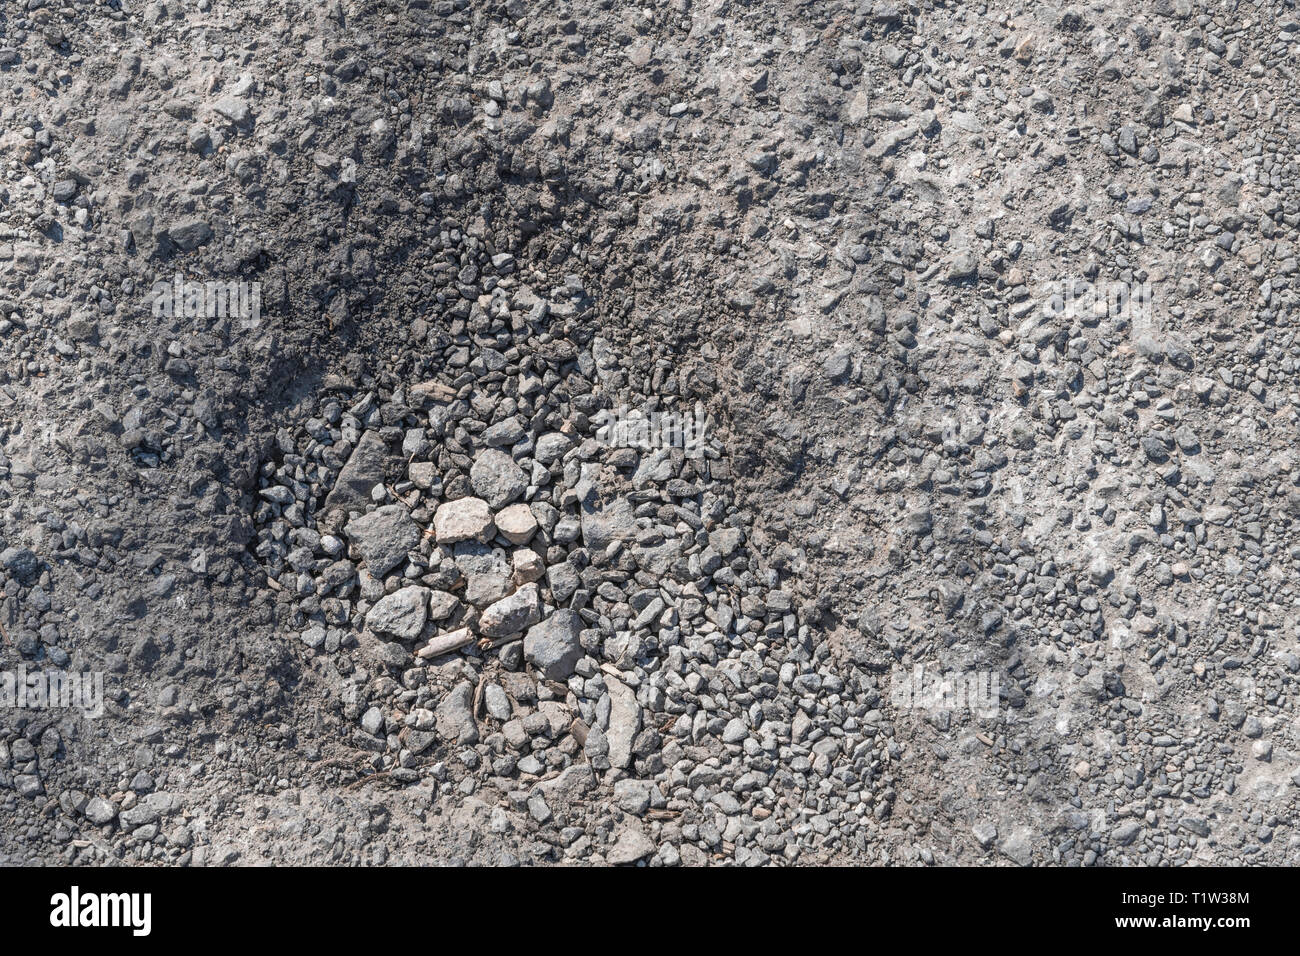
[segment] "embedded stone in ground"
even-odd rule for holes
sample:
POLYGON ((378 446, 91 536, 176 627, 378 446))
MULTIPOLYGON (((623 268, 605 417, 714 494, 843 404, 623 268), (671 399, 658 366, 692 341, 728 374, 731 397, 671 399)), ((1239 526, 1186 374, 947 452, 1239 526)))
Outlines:
POLYGON ((325 508, 342 508, 346 510, 359 510, 370 504, 372 488, 384 480, 384 462, 387 451, 384 441, 376 432, 368 431, 362 434, 355 448, 340 472, 333 489, 325 501, 325 508))

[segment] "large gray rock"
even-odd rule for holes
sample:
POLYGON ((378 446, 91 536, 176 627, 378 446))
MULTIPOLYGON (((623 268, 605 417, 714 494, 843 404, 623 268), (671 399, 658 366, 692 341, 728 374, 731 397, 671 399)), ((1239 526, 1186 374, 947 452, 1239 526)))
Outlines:
POLYGON ((540 601, 537 586, 533 584, 526 584, 512 594, 492 604, 483 611, 479 623, 479 633, 489 637, 498 638, 517 633, 538 622, 540 618, 540 601))
POLYGON ((525 437, 526 430, 517 417, 512 417, 490 427, 482 433, 481 438, 484 444, 493 447, 508 447, 517 443, 525 437))
POLYGON ((1142 828, 1140 823, 1135 821, 1127 821, 1114 828, 1111 834, 1111 843, 1121 846, 1128 846, 1134 842, 1140 833, 1142 828))
POLYGON ((729 527, 715 529, 709 533, 709 543, 718 553, 722 558, 729 558, 739 547, 743 538, 743 534, 740 529, 729 527))
POLYGON ((563 681, 572 675, 577 664, 584 654, 580 641, 582 622, 577 612, 570 609, 561 609, 542 622, 531 627, 524 638, 524 658, 550 680, 563 681))
POLYGON ((354 542, 364 558, 368 572, 376 578, 381 578, 407 558, 407 552, 417 547, 421 537, 420 529, 410 517, 405 506, 395 504, 379 508, 372 512, 352 520, 345 529, 346 535, 354 542))
POLYGON ((374 633, 390 635, 402 640, 412 640, 419 636, 428 618, 430 588, 409 586, 400 589, 378 601, 367 614, 366 624, 374 633))
POLYGON ((216 112, 234 124, 241 126, 247 125, 251 118, 251 109, 247 103, 233 96, 226 96, 214 103, 213 108, 216 112))
POLYGON ((509 455, 495 449, 488 449, 479 454, 470 470, 470 482, 476 494, 487 501, 491 509, 500 509, 521 497, 528 486, 527 479, 524 473, 509 455))
POLYGON ((359 440, 356 447, 342 469, 334 487, 326 499, 325 508, 362 509, 369 503, 372 488, 384 480, 384 462, 387 451, 384 441, 376 432, 366 431, 359 440))
POLYGON ((553 599, 556 604, 561 604, 569 599, 580 586, 581 581, 578 573, 571 562, 567 561, 550 566, 545 573, 552 592, 553 599))

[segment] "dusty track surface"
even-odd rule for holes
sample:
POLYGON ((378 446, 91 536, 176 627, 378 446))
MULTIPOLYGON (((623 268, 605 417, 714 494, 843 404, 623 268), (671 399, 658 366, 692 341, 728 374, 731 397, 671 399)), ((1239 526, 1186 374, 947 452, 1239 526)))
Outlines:
POLYGON ((1289 5, 1179 0, 1086 5, 608 2, 67 2, 0 9, 0 673, 102 675, 104 712, 0 705, 0 863, 442 863, 1167 865, 1300 863, 1297 835, 1297 465, 1297 21, 1289 5), (992 701, 928 700, 921 673, 992 692, 992 701))

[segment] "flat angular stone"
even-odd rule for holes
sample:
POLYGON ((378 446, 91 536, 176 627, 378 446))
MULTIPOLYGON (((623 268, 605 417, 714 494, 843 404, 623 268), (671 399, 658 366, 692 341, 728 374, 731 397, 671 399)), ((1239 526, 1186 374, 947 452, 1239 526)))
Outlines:
POLYGON ((200 220, 189 220, 170 227, 169 234, 171 239, 181 250, 190 251, 209 242, 213 236, 213 231, 207 223, 200 220))
POLYGON ((498 513, 495 518, 496 529, 510 542, 517 545, 526 544, 536 532, 538 523, 529 506, 522 503, 516 503, 505 508, 498 513))
POLYGON ((366 624, 374 632, 391 636, 403 640, 412 640, 418 637, 428 618, 428 605, 430 590, 424 587, 408 586, 384 597, 371 608, 366 617, 366 624))
POLYGON ((503 552, 478 542, 463 542, 455 546, 454 559, 459 570, 466 580, 465 601, 473 606, 482 608, 506 596, 512 589, 512 572, 503 552))
POLYGON ((439 544, 455 544, 465 541, 489 541, 495 533, 496 528, 487 503, 479 498, 467 497, 441 504, 434 516, 435 537, 439 544))
POLYGON ((470 470, 470 482, 476 494, 487 501, 491 509, 500 509, 521 497, 528 486, 527 479, 523 472, 510 456, 496 449, 488 449, 479 454, 470 470))
POLYGON ((604 507, 584 506, 581 515, 581 529, 584 543, 588 549, 594 552, 603 552, 613 540, 628 540, 634 536, 637 529, 631 504, 626 499, 618 498, 604 507))
POLYGON ((434 590, 430 592, 429 607, 429 619, 433 621, 440 621, 452 615, 460 605, 459 599, 453 594, 440 590, 434 590))
POLYGON ((580 641, 582 626, 581 619, 575 610, 561 609, 542 622, 531 627, 524 638, 524 658, 550 680, 563 681, 572 675, 577 664, 584 654, 580 641))
POLYGON ((382 438, 375 431, 366 431, 359 439, 356 447, 340 472, 334 487, 326 499, 325 509, 340 508, 347 510, 364 508, 369 502, 372 489, 384 480, 384 464, 387 448, 382 438))
POLYGON ((533 551, 529 549, 523 549, 513 552, 512 556, 513 574, 512 579, 517 586, 539 580, 545 572, 545 566, 540 557, 533 551))
POLYGON ((463 745, 476 743, 479 738, 479 732, 472 713, 474 686, 466 680, 453 688, 439 705, 436 712, 437 733, 445 740, 452 741, 463 745))
POLYGON ((479 621, 479 632, 487 637, 500 638, 517 633, 538 622, 540 618, 540 601, 537 586, 532 583, 519 588, 512 594, 492 604, 483 611, 479 621))
POLYGON ((655 844, 640 828, 629 826, 620 831, 606 858, 610 865, 630 865, 648 856, 655 851, 655 844))
POLYGON ((421 530, 410 517, 405 505, 395 504, 379 508, 372 512, 352 520, 345 528, 345 532, 356 545, 364 558, 368 572, 376 578, 381 578, 406 559, 407 553, 418 546, 421 536, 421 530))
POLYGON ((626 768, 631 762, 633 742, 641 726, 640 708, 633 690, 610 676, 605 676, 611 702, 609 724, 606 734, 609 746, 608 760, 613 768, 626 768))

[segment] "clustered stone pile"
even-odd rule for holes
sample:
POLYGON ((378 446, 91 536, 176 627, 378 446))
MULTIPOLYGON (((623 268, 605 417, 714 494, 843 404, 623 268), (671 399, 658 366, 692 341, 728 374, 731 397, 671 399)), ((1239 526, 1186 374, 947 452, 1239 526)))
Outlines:
MULTIPOLYGON (((254 550, 285 605, 285 619, 315 653, 338 658, 344 712, 357 724, 350 742, 374 754, 373 767, 412 781, 434 774, 466 793, 494 781, 541 824, 552 817, 545 798, 558 770, 617 785, 617 798, 639 817, 653 812, 673 821, 699 787, 716 788, 727 769, 740 788, 718 790, 716 818, 693 826, 699 852, 739 843, 757 860, 787 845, 783 835, 764 850, 759 825, 784 801, 777 775, 812 774, 826 782, 846 736, 871 709, 874 687, 852 711, 841 680, 821 677, 791 597, 747 545, 745 517, 733 504, 727 461, 711 434, 698 457, 679 447, 616 447, 595 423, 616 398, 650 410, 680 399, 673 375, 659 375, 658 394, 633 391, 611 344, 598 338, 581 345, 548 334, 553 308, 506 275, 488 296, 450 307, 465 314, 444 345, 445 374, 407 386, 352 388, 340 378, 299 426, 283 429, 261 473, 254 550)), ((658 847, 639 826, 620 834, 624 854, 658 847)), ((845 794, 858 776, 847 769, 835 784, 845 794)), ((869 776, 869 751, 856 753, 858 768, 869 776)))

